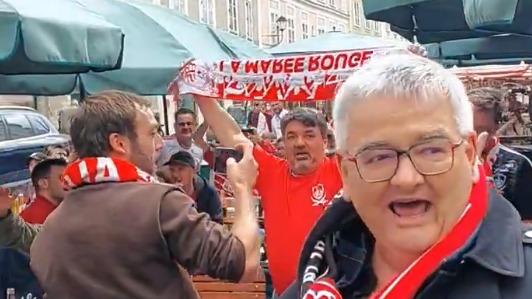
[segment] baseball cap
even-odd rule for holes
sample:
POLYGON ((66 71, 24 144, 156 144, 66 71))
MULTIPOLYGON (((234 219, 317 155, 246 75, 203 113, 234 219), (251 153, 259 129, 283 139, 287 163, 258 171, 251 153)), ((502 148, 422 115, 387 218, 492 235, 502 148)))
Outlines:
POLYGON ((167 162, 163 165, 174 165, 179 164, 187 166, 194 168, 196 167, 196 163, 195 160, 189 152, 185 151, 179 151, 171 156, 168 162, 167 162))
POLYGON ((28 163, 29 165, 30 161, 34 160, 38 162, 42 161, 48 158, 47 157, 43 152, 35 152, 28 156, 28 157, 26 161, 27 165, 28 163))

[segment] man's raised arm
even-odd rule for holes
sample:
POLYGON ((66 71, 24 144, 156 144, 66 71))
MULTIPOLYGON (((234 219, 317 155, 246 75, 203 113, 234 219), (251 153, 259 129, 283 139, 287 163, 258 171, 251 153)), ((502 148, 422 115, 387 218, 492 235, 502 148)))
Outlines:
POLYGON ((224 146, 233 148, 239 144, 246 144, 251 143, 243 134, 239 126, 230 114, 222 108, 222 106, 218 104, 217 100, 212 98, 196 95, 194 97, 196 102, 209 126, 213 131, 219 142, 224 146))
POLYGON ((11 203, 13 202, 13 198, 9 194, 8 190, 0 188, 0 247, 10 247, 28 252, 35 237, 41 229, 41 225, 34 225, 28 224, 18 217, 11 214, 10 209, 11 203))
MULTIPOLYGON (((192 96, 199 107, 205 120, 214 133, 219 142, 224 146, 233 148, 240 144, 252 144, 244 135, 241 131, 239 126, 230 114, 227 112, 220 106, 215 98, 203 96, 196 94, 192 94, 192 96)), ((181 97, 179 87, 180 83, 186 81, 182 76, 182 68, 175 79, 170 84, 168 88, 168 93, 173 95, 174 99, 180 99, 181 97)), ((182 67, 186 67, 187 63, 182 67)))

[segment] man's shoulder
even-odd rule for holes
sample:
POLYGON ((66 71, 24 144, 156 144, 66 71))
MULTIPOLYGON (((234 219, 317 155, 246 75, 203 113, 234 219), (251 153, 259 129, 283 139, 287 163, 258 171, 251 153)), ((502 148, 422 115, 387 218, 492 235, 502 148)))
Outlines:
POLYGON ((501 144, 498 149, 497 158, 495 162, 498 166, 507 166, 509 167, 517 165, 509 165, 513 163, 515 164, 518 163, 528 167, 532 168, 532 160, 525 155, 521 153, 516 150, 501 144))
POLYGON ((133 194, 137 196, 129 196, 129 198, 133 198, 137 197, 146 199, 146 196, 149 195, 149 198, 162 198, 167 194, 175 191, 177 194, 184 195, 181 189, 177 186, 160 182, 151 183, 145 182, 126 182, 118 183, 112 182, 114 183, 105 183, 101 184, 84 186, 80 188, 72 190, 67 196, 67 200, 72 197, 81 198, 87 197, 92 198, 97 194, 103 194, 103 196, 108 193, 114 197, 116 197, 125 194, 133 194))

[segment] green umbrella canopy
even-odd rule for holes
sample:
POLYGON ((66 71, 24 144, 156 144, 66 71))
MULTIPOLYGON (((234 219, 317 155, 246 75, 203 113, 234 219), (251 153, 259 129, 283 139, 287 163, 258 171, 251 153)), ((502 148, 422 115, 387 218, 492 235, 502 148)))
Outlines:
MULTIPOLYGON (((224 59, 260 57, 270 56, 247 41, 227 33, 213 30, 207 26, 193 21, 178 12, 158 6, 140 2, 113 0, 74 0, 123 30, 125 35, 123 59, 121 69, 99 73, 92 72, 79 75, 80 87, 89 93, 94 93, 108 89, 118 89, 133 92, 144 95, 159 95, 166 94, 166 86, 174 77, 182 63, 192 57, 208 61, 216 61, 224 59)), ((68 84, 58 84, 53 77, 34 76, 29 83, 24 77, 12 78, 5 80, 0 77, 0 85, 7 83, 17 82, 19 86, 25 86, 25 90, 14 90, 12 85, 0 87, 0 93, 8 93, 13 90, 18 94, 35 94, 40 91, 48 91, 47 95, 70 93, 72 90, 66 91, 75 77, 68 77, 68 84), (59 89, 43 88, 42 84, 51 84, 59 89)))
POLYGON ((124 36, 120 28, 76 2, 68 0, 52 0, 42 1, 20 0, 0 0, 0 74, 58 74, 88 72, 89 70, 100 71, 119 68, 121 63, 123 40, 124 36), (58 13, 67 11, 69 13, 58 13))
POLYGON ((442 62, 446 64, 452 63, 454 65, 469 65, 490 64, 494 62, 501 63, 518 63, 523 60, 528 60, 532 59, 532 37, 509 34, 492 36, 487 37, 448 41, 423 45, 427 48, 428 57, 442 62))
POLYGON ((107 89, 120 89, 146 95, 158 95, 165 94, 167 85, 174 77, 182 63, 192 57, 208 61, 216 61, 224 59, 243 58, 257 55, 261 51, 255 48, 251 54, 244 55, 239 44, 244 44, 248 42, 236 37, 231 40, 221 38, 217 35, 206 25, 197 23, 174 11, 163 7, 134 1, 104 0, 76 0, 81 2, 92 3, 91 8, 111 21, 122 29, 126 35, 122 69, 103 73, 89 73, 80 75, 81 83, 88 93, 93 93, 107 89))
POLYGON ((268 58, 272 56, 272 55, 259 48, 256 44, 228 32, 216 29, 211 29, 211 31, 218 39, 222 43, 234 54, 234 58, 242 59, 261 58, 268 58))
POLYGON ((406 42, 388 40, 376 37, 362 35, 354 33, 332 32, 331 32, 291 43, 280 45, 270 49, 268 51, 275 56, 283 56, 309 54, 327 52, 333 52, 381 47, 388 47, 406 45, 406 42))
POLYGON ((528 16, 532 8, 532 1, 512 0, 497 1, 491 0, 363 0, 365 16, 369 19, 390 23, 392 30, 412 41, 416 38, 419 43, 431 43, 449 40, 488 36, 503 33, 517 33, 532 34, 532 30, 528 16))

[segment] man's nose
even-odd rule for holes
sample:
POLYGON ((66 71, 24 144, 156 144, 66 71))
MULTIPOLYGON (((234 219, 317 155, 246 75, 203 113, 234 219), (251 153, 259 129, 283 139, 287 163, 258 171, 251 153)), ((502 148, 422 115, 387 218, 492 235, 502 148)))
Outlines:
POLYGON ((163 139, 161 135, 160 134, 156 134, 155 141, 155 147, 156 151, 158 151, 162 149, 163 145, 163 139))
POLYGON ((295 145, 299 147, 304 146, 306 145, 304 144, 306 144, 303 136, 298 136, 295 141, 295 145))
POLYGON ((418 172, 410 158, 406 155, 402 155, 397 158, 399 159, 397 169, 393 177, 391 178, 390 183, 400 188, 406 189, 410 189, 414 188, 420 184, 424 183, 424 176, 418 172))

